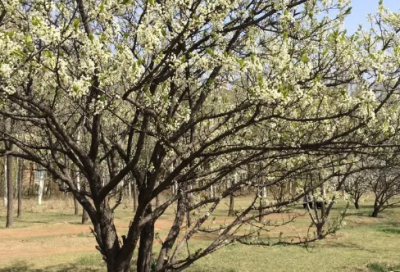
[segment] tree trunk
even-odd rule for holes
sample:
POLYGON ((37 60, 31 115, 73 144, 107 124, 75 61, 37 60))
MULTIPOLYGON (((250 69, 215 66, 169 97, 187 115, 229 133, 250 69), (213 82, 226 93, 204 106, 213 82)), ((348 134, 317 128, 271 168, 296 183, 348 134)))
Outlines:
POLYGON ((74 215, 79 215, 79 204, 76 198, 74 197, 73 196, 74 202, 74 215))
MULTIPOLYGON (((40 177, 39 180, 38 197, 38 204, 41 205, 42 203, 43 194, 44 188, 44 175, 40 170, 39 168, 40 173, 39 171, 39 175, 40 177)), ((37 170, 38 172, 38 169, 37 170)))
POLYGON ((157 209, 160 205, 160 199, 159 195, 156 196, 156 201, 155 206, 157 209))
POLYGON ((261 197, 260 199, 259 214, 259 222, 263 222, 263 205, 261 197))
POLYGON ((6 156, 7 170, 7 194, 8 198, 7 205, 7 213, 6 228, 11 228, 13 224, 13 171, 12 173, 13 167, 13 158, 10 156, 6 156))
POLYGON ((22 189, 23 173, 23 161, 24 160, 20 159, 17 161, 19 162, 18 165, 18 210, 17 217, 21 217, 22 213, 22 193, 23 187, 22 189))
POLYGON ((230 196, 230 200, 229 207, 228 216, 234 216, 234 197, 232 193, 230 196))
POLYGON ((88 214, 86 210, 84 209, 83 208, 82 219, 82 224, 83 224, 87 223, 88 219, 88 214))
POLYGON ((108 200, 104 200, 97 209, 99 209, 98 216, 98 223, 94 224, 94 227, 96 232, 97 240, 99 245, 99 249, 104 257, 107 264, 107 272, 126 272, 130 271, 130 262, 132 258, 132 252, 128 252, 131 254, 126 254, 123 258, 120 256, 121 250, 117 233, 114 223, 114 219, 112 210, 109 206, 108 200))
POLYGON ((359 209, 359 200, 357 199, 356 198, 354 203, 355 209, 359 209))
POLYGON ((129 259, 129 264, 126 264, 126 261, 118 263, 119 264, 107 264, 107 272, 129 272, 131 271, 130 266, 130 261, 129 259))
POLYGON ((371 217, 375 217, 375 219, 378 215, 380 210, 380 208, 381 207, 377 206, 375 207, 374 208, 374 209, 371 215, 371 217))
POLYGON ((318 223, 316 224, 317 234, 318 239, 322 239, 323 237, 323 227, 324 223, 322 222, 320 223, 318 223))
POLYGON ((130 200, 132 197, 132 185, 130 181, 128 183, 128 196, 130 200))
POLYGON ((3 189, 4 193, 3 200, 4 207, 7 207, 8 198, 7 193, 7 185, 8 187, 7 175, 8 171, 7 170, 7 156, 4 156, 4 191, 3 189))
POLYGON ((133 204, 133 211, 136 212, 137 208, 137 192, 136 185, 134 182, 132 185, 133 204))
POLYGON ((156 271, 159 271, 165 264, 168 260, 170 256, 170 253, 178 236, 180 232, 181 226, 183 222, 184 218, 185 209, 186 209, 183 197, 180 197, 178 200, 176 215, 174 221, 174 222, 167 236, 162 245, 162 247, 159 254, 156 266, 156 271))
MULTIPOLYGON (((152 249, 154 238, 154 223, 155 222, 151 221, 147 223, 146 223, 141 232, 140 237, 138 253, 137 266, 137 272, 148 272, 152 271, 152 249)), ((151 213, 151 207, 149 207, 147 211, 147 214, 151 213)))

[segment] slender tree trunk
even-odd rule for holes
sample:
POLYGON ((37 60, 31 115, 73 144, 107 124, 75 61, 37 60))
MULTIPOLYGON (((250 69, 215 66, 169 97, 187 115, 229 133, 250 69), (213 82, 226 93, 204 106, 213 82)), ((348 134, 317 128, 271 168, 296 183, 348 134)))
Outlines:
POLYGON ((234 197, 232 193, 230 196, 230 200, 229 207, 228 216, 234 216, 234 197))
POLYGON ((83 224, 87 223, 88 219, 88 214, 86 210, 84 209, 83 208, 82 219, 82 224, 83 224))
POLYGON ((44 188, 44 174, 40 171, 42 170, 37 168, 36 170, 38 171, 39 169, 39 180, 38 197, 38 204, 41 205, 42 203, 43 194, 44 188))
POLYGON ((157 209, 160 205, 160 199, 159 195, 156 196, 156 201, 155 206, 157 209))
MULTIPOLYGON (((74 202, 74 215, 79 215, 79 205, 80 207, 78 200, 74 197, 73 196, 74 202)), ((80 180, 80 173, 78 172, 76 172, 76 177, 75 179, 77 190, 80 191, 80 185, 81 187, 80 180)))
POLYGON ((7 170, 7 194, 8 198, 7 205, 7 213, 6 226, 7 228, 11 228, 13 224, 13 170, 13 158, 10 156, 6 156, 7 170))
POLYGON ((133 204, 133 211, 136 212, 137 208, 137 190, 136 185, 134 182, 132 185, 133 204))
POLYGON ((22 189, 23 173, 23 161, 24 160, 20 159, 18 161, 18 210, 17 217, 21 217, 22 213, 22 193, 23 187, 22 189))
POLYGON ((79 204, 76 198, 74 197, 73 196, 74 202, 74 215, 79 215, 79 204))
POLYGON ((8 198, 7 193, 7 188, 8 184, 7 179, 7 156, 4 156, 4 191, 3 189, 4 193, 3 200, 4 207, 7 207, 8 198))
POLYGON ((264 211, 263 207, 264 203, 263 205, 263 200, 264 199, 260 198, 259 207, 259 222, 263 222, 263 213, 264 211))
POLYGON ((128 181, 128 196, 130 200, 132 197, 132 185, 130 181, 128 181))
POLYGON ((184 214, 186 207, 182 196, 178 199, 177 210, 174 222, 167 236, 162 245, 157 262, 156 267, 156 271, 160 270, 168 259, 169 259, 171 251, 178 236, 180 231, 180 229, 184 219, 184 214))
POLYGON ((33 163, 30 163, 30 167, 29 182, 28 195, 33 195, 34 193, 34 168, 33 163))

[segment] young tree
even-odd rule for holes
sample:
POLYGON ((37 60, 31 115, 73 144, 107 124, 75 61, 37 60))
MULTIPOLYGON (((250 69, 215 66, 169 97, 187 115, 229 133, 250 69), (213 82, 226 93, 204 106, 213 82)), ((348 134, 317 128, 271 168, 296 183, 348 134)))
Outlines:
MULTIPOLYGON (((258 192, 251 192, 250 205, 239 212, 225 225, 213 230, 217 235, 205 248, 188 255, 180 254, 197 232, 203 231, 207 220, 221 202, 243 186, 258 186, 262 176, 270 176, 265 186, 284 188, 284 184, 298 174, 321 168, 327 158, 333 155, 361 152, 363 148, 388 147, 382 145, 386 136, 381 133, 369 138, 372 133, 384 131, 375 116, 388 114, 382 108, 398 89, 399 58, 394 57, 397 45, 392 30, 367 36, 362 32, 349 38, 339 28, 350 8, 343 0, 337 2, 308 0, 262 1, 233 0, 201 1, 99 1, 5 0, 0 7, 1 64, 0 73, 1 115, 11 119, 19 129, 18 135, 2 129, 1 140, 14 144, 19 150, 3 150, 4 154, 36 162, 64 184, 86 211, 91 221, 98 246, 110 272, 129 271, 134 250, 138 250, 137 271, 181 271, 199 259, 226 245, 258 235, 260 231, 250 231, 240 237, 239 228, 260 224, 257 217, 284 210, 286 206, 301 198, 303 193, 279 196, 279 202, 261 203, 258 192), (114 222, 113 212, 120 202, 118 198, 123 187, 118 185, 131 176, 134 180, 138 203, 126 236, 119 237, 114 222), (167 208, 174 205, 176 210, 174 221, 157 255, 153 261, 154 224, 167 208), (227 188, 223 183, 237 172, 252 169, 245 178, 227 188), (157 197, 174 185, 177 192, 157 207, 152 204, 157 197), (78 169, 89 185, 78 188, 70 169, 78 169), (334 11, 335 18, 321 17, 325 11, 334 11), (189 226, 187 214, 199 211, 189 226), (348 91, 353 84, 358 86, 357 96, 348 91), (255 216, 252 211, 257 204, 261 213, 255 216), (210 196, 201 196, 204 191, 213 191, 210 196), (375 89, 381 83, 385 89, 375 89)), ((395 26, 398 16, 390 14, 389 23, 395 26)))
POLYGON ((372 217, 377 217, 379 213, 387 208, 399 203, 400 201, 396 200, 392 201, 394 197, 400 195, 400 175, 398 167, 386 167, 380 170, 370 173, 369 182, 370 188, 374 195, 374 204, 373 211, 371 214, 372 217))

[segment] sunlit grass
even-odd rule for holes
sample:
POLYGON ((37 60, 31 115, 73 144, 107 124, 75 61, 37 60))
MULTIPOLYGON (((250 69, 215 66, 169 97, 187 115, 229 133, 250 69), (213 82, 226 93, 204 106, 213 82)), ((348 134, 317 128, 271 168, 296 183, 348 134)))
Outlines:
MULTIPOLYGON (((307 248, 298 246, 251 247, 239 244, 234 244, 200 260, 189 268, 188 272, 249 272, 274 271, 278 272, 297 271, 317 272, 326 271, 391 271, 399 268, 398 250, 400 246, 400 206, 382 212, 378 218, 369 218, 372 208, 370 201, 366 201, 358 211, 350 207, 344 220, 345 224, 338 232, 327 239, 311 244, 307 248)), ((105 271, 105 265, 95 247, 95 240, 89 229, 90 223, 84 226, 80 225, 81 217, 74 215, 73 203, 71 199, 45 201, 42 206, 38 206, 35 200, 25 200, 23 216, 15 220, 15 224, 12 230, 0 229, 0 254, 10 252, 10 258, 0 258, 0 271, 28 272, 45 271, 105 271)), ((305 235, 311 222, 299 203, 290 213, 301 215, 292 223, 282 228, 270 231, 272 236, 282 231, 284 236, 305 235)), ((126 202, 117 210, 115 215, 117 228, 120 235, 125 234, 133 214, 131 203, 126 202)), ((207 223, 210 227, 217 226, 223 222, 229 222, 233 219, 227 216, 228 206, 224 202, 207 223)), ((156 226, 156 232, 162 239, 167 234, 169 225, 173 219, 175 211, 171 207, 160 219, 160 224, 156 226)), ((190 244, 189 250, 191 254, 199 248, 205 248, 212 242, 212 235, 198 235, 190 244)), ((345 207, 345 201, 340 201, 332 211, 332 217, 338 216, 345 207)), ((236 208, 245 207, 249 200, 245 198, 237 198, 235 202, 236 208)), ((160 246, 157 241, 154 245, 154 252, 156 256, 160 246)), ((272 217, 271 222, 281 222, 281 218, 272 217)), ((4 209, 0 209, 0 216, 4 219, 4 209)), ((281 215, 286 220, 290 217, 281 215)), ((189 252, 182 252, 183 256, 189 252)))

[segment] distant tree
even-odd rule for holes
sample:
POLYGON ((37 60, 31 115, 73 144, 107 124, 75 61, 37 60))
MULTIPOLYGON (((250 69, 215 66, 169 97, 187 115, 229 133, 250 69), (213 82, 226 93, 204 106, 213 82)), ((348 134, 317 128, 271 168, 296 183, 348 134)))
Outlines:
POLYGON ((22 200, 23 186, 24 168, 24 164, 23 159, 19 158, 18 161, 18 165, 17 190, 18 205, 17 210, 17 217, 21 217, 22 215, 22 200))
POLYGON ((7 211, 6 224, 6 228, 11 228, 13 225, 13 214, 14 208, 13 204, 14 196, 14 189, 13 182, 14 178, 13 173, 13 169, 14 165, 13 160, 14 160, 12 156, 7 155, 5 158, 6 158, 7 170, 6 174, 7 176, 7 211))
POLYGON ((400 170, 396 167, 390 168, 386 167, 381 170, 371 173, 369 177, 369 182, 370 188, 374 195, 374 203, 373 210, 371 214, 372 217, 377 217, 380 212, 390 207, 392 207, 396 204, 400 203, 400 199, 395 199, 395 197, 400 195, 400 170))

